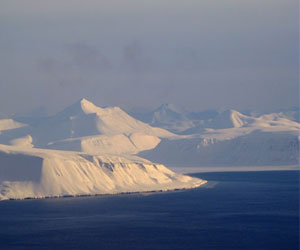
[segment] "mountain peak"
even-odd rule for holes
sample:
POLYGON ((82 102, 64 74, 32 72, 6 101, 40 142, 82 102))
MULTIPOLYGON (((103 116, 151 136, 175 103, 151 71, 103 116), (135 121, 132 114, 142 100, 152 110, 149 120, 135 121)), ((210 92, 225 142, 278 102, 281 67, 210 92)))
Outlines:
POLYGON ((164 103, 160 105, 155 111, 168 110, 170 110, 174 112, 178 112, 178 111, 174 104, 166 103, 164 103))
POLYGON ((235 128, 244 126, 253 120, 252 118, 243 114, 238 111, 233 109, 231 109, 224 111, 219 117, 218 123, 219 122, 220 124, 222 120, 225 121, 229 122, 229 124, 233 124, 231 125, 235 128))
POLYGON ((81 103, 91 103, 91 102, 84 98, 82 98, 78 101, 81 103))
POLYGON ((100 108, 96 106, 96 105, 84 98, 83 98, 79 101, 82 111, 87 114, 92 113, 97 113, 97 112, 100 108))
POLYGON ((59 117, 68 117, 77 115, 82 114, 87 114, 96 113, 100 111, 101 113, 102 108, 96 106, 96 105, 84 98, 81 99, 74 103, 70 106, 66 108, 62 111, 57 114, 59 117))

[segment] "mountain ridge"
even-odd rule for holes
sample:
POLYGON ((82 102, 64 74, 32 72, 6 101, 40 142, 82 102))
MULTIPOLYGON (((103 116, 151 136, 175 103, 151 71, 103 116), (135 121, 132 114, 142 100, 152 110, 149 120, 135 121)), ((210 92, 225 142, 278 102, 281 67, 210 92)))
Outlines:
POLYGON ((246 115, 233 109, 197 114, 193 119, 189 119, 190 113, 180 113, 173 105, 165 104, 156 109, 155 123, 161 126, 161 128, 152 126, 134 118, 118 107, 108 107, 102 108, 83 98, 54 115, 46 118, 37 124, 3 131, 0 135, 0 143, 22 147, 35 147, 83 152, 91 154, 101 154, 132 155, 139 154, 154 162, 175 163, 172 159, 176 159, 177 163, 183 165, 196 164, 223 163, 230 164, 230 159, 238 163, 236 154, 239 152, 241 159, 245 159, 244 163, 238 164, 274 164, 279 153, 275 150, 279 145, 287 145, 286 149, 282 146, 280 154, 284 160, 278 159, 278 164, 288 164, 289 160, 292 165, 298 160, 297 151, 299 147, 299 123, 288 119, 280 113, 265 114, 257 117, 246 115), (165 128, 180 131, 175 134, 165 128), (263 154, 255 149, 261 147, 263 154), (214 161, 214 157, 219 158, 218 162, 214 161), (252 150, 244 150, 247 146, 252 150), (255 162, 251 157, 258 158, 255 162), (164 153, 163 157, 159 154, 164 153))

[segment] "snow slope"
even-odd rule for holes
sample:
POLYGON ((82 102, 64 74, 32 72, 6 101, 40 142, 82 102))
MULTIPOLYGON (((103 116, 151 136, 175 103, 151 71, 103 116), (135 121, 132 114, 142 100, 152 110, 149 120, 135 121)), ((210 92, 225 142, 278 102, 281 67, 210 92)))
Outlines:
POLYGON ((144 134, 142 133, 134 133, 130 134, 120 134, 108 136, 104 135, 83 137, 74 138, 63 140, 58 141, 48 144, 47 148, 57 149, 62 150, 67 150, 83 152, 95 154, 99 153, 122 154, 136 154, 143 150, 147 150, 155 148, 159 143, 161 141, 158 137, 144 134))
POLYGON ((165 190, 171 190, 185 188, 193 188, 206 183, 206 181, 174 173, 162 165, 153 163, 137 157, 126 157, 107 155, 94 155, 88 154, 54 150, 36 149, 22 149, 10 146, 0 145, 0 200, 15 199, 52 197, 86 195, 105 194, 112 194, 128 192, 139 192, 165 190))

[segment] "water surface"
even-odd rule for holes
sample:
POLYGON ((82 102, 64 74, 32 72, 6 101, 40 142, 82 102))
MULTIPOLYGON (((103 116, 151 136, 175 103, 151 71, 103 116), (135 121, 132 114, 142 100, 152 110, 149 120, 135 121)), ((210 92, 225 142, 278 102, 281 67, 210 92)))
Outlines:
POLYGON ((268 171, 266 172, 233 172, 192 174, 210 181, 206 186, 191 190, 150 194, 139 194, 86 197, 13 201, 6 201, 0 202, 0 243, 1 249, 137 249, 270 249, 299 249, 299 171, 268 171))

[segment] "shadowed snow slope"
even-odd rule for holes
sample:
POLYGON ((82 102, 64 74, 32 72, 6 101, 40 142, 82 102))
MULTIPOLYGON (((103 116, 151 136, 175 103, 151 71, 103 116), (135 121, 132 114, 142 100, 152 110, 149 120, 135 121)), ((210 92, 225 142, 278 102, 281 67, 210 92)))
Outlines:
POLYGON ((155 148, 159 143, 161 141, 158 137, 144 134, 142 133, 134 133, 132 134, 120 134, 108 136, 104 135, 84 137, 74 138, 58 141, 48 144, 47 148, 65 150, 80 151, 95 154, 99 153, 122 154, 136 154, 142 150, 147 150, 155 148))
POLYGON ((198 187, 207 181, 174 173, 162 165, 158 164, 154 164, 146 160, 136 157, 125 157, 105 155, 103 156, 71 152, 40 149, 17 149, 16 147, 0 145, 0 200, 7 199, 16 199, 49 197, 103 194, 112 194, 128 192, 141 192, 148 191, 169 190, 198 187))

